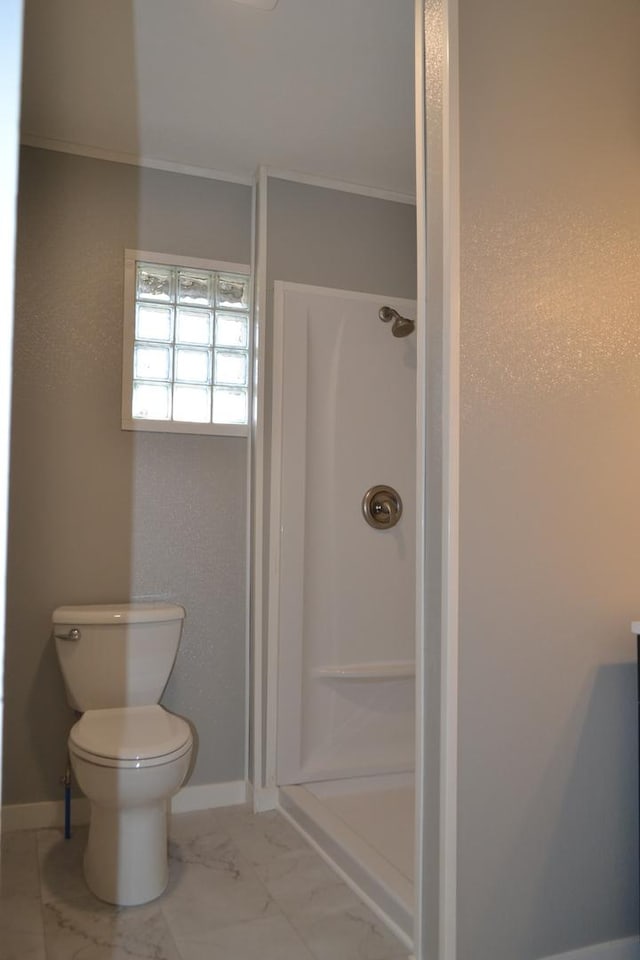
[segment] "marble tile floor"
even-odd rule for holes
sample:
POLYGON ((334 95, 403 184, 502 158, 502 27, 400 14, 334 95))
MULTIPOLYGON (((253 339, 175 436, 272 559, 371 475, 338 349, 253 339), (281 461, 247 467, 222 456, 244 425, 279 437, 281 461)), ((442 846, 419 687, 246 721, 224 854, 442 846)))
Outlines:
POLYGON ((0 960, 253 960, 407 960, 407 949, 398 941, 277 812, 254 815, 246 806, 172 816, 170 832, 170 882, 167 890, 160 899, 141 907, 117 908, 100 902, 85 889, 81 865, 87 828, 77 828, 68 842, 57 829, 6 833, 2 838, 2 870, 0 888, 0 960))

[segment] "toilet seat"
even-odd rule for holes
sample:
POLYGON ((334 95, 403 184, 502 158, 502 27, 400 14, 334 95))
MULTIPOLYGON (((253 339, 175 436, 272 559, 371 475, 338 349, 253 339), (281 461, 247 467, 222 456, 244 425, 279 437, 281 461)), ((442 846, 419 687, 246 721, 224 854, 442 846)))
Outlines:
POLYGON ((191 728, 185 721, 155 704, 147 706, 104 709, 87 711, 71 729, 69 737, 69 748, 75 755, 100 766, 125 768, 144 768, 169 763, 184 755, 192 746, 191 728))

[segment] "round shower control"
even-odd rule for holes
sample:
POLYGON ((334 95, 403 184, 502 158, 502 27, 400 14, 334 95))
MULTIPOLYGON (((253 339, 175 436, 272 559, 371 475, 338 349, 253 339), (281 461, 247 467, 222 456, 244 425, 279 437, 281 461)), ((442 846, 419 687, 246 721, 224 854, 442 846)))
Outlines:
POLYGON ((376 529, 390 529, 397 524, 402 514, 402 501, 400 496, 394 488, 387 485, 377 485, 366 491, 362 501, 362 507, 364 518, 369 525, 376 529))

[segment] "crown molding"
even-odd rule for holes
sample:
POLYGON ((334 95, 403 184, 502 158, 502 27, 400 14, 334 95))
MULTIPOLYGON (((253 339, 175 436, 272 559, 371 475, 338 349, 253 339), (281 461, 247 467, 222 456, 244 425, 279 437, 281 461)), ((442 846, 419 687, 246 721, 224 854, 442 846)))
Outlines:
POLYGON ((323 188, 352 193, 383 200, 416 206, 416 194, 410 194, 353 182, 278 168, 265 166, 264 170, 269 178, 280 179, 323 188))
MULTIPOLYGON (((255 182, 255 176, 234 173, 226 171, 175 162, 148 156, 115 151, 89 145, 49 138, 22 133, 20 143, 24 146, 59 152, 101 160, 207 179, 218 180, 252 187, 255 182)), ((268 177, 394 202, 415 205, 416 201, 415 195, 348 181, 279 168, 265 166, 258 168, 264 170, 268 177)))
POLYGON ((253 187, 254 177, 249 175, 241 175, 231 172, 185 164, 141 155, 113 151, 88 145, 41 137, 24 133, 20 136, 22 145, 96 159, 196 177, 224 181, 253 187))

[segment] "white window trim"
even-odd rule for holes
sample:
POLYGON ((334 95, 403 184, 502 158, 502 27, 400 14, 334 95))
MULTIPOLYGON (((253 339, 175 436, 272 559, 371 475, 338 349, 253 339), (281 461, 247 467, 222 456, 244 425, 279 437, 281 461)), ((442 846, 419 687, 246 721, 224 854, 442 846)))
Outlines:
MULTIPOLYGON (((142 261, 176 267, 183 267, 232 273, 250 276, 250 266, 246 264, 156 253, 149 251, 126 249, 124 256, 124 307, 122 401, 122 430, 152 432, 223 436, 249 437, 250 424, 196 423, 177 421, 134 419, 130 414, 133 385, 133 365, 135 330, 135 301, 136 261, 142 261)), ((252 364, 252 295, 249 310, 249 370, 252 364)), ((249 415, 251 410, 251 380, 250 376, 248 405, 249 415)))

